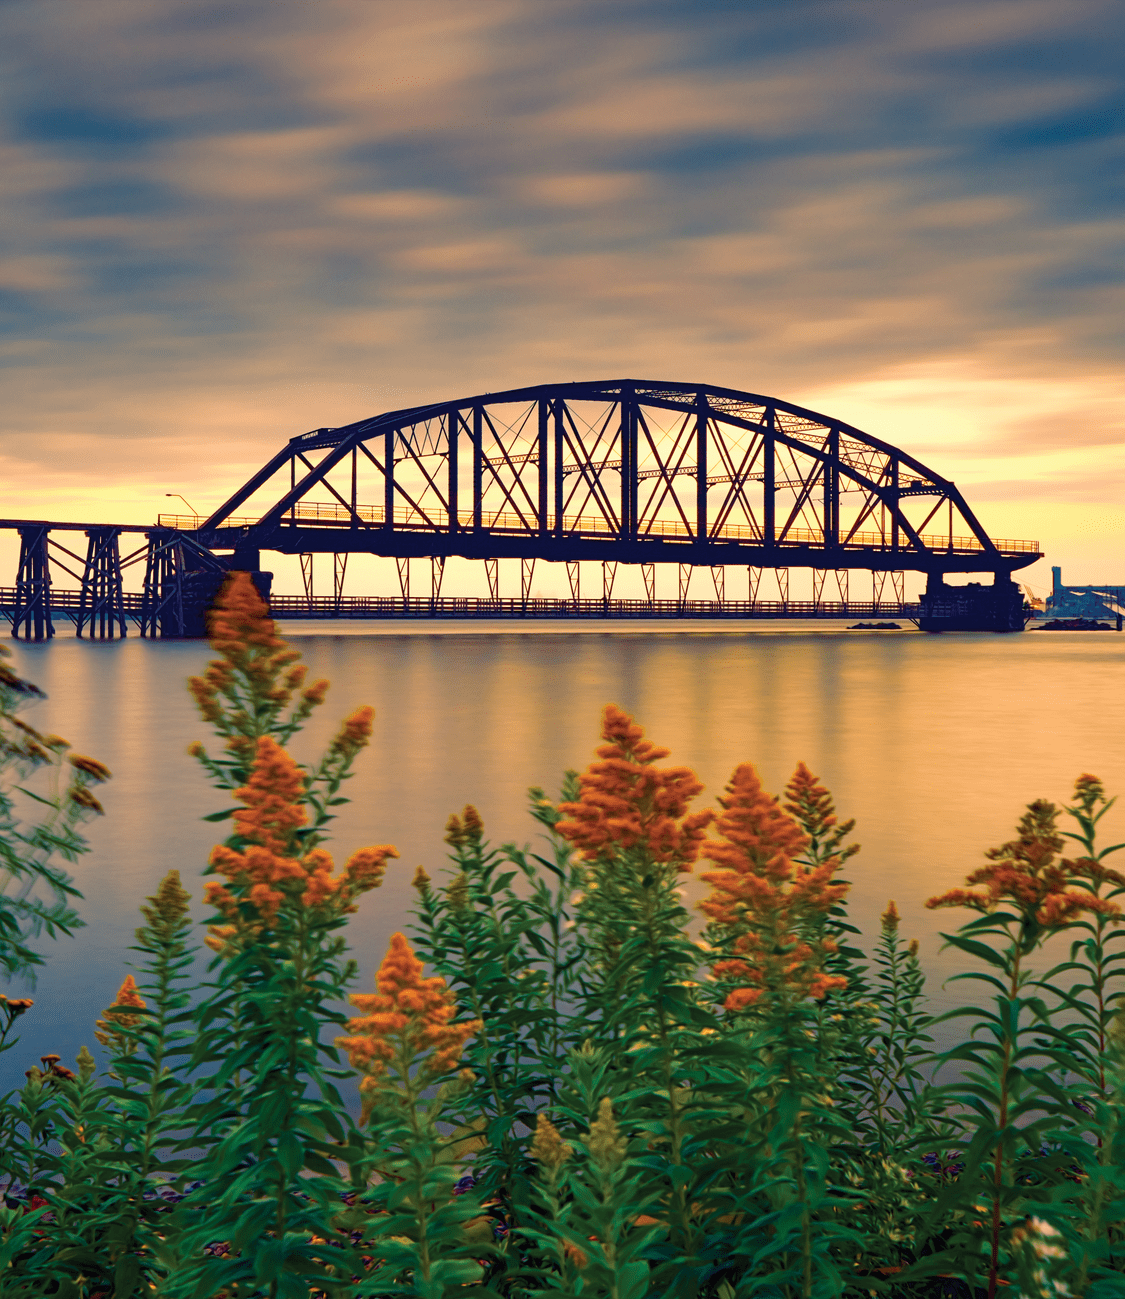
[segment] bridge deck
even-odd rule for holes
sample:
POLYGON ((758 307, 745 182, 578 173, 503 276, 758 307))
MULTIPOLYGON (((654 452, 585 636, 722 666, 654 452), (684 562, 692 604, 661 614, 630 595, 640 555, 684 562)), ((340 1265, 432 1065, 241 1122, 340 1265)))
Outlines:
MULTIPOLYGON (((301 502, 279 520, 280 528, 297 526, 339 530, 351 535, 357 526, 361 532, 385 528, 386 516, 382 507, 370 505, 345 506, 331 503, 301 502)), ((564 516, 558 529, 554 516, 548 516, 546 533, 571 539, 611 540, 619 536, 601 515, 564 516)), ((533 519, 508 511, 490 511, 482 517, 480 526, 490 534, 508 537, 540 536, 533 519)), ((448 516, 403 508, 394 510, 393 530, 430 534, 446 534, 451 531, 448 516)), ((942 554, 981 555, 986 549, 975 535, 922 534, 921 540, 930 551, 942 554)), ((660 519, 646 522, 635 538, 695 542, 697 537, 681 519, 660 519)), ((887 551, 893 549, 882 532, 856 531, 842 533, 838 548, 847 551, 887 551)), ((823 531, 791 527, 779 534, 774 544, 780 549, 825 546, 823 531)), ((710 529, 707 539, 762 545, 761 530, 744 525, 727 524, 710 529)), ((1040 553, 1038 540, 997 539, 994 543, 1001 556, 1014 557, 1040 553)), ((204 521, 200 515, 160 514, 157 526, 184 531, 198 531, 204 521)), ((248 515, 227 518, 213 534, 220 537, 223 531, 256 527, 261 520, 248 515)), ((476 531, 474 513, 461 511, 453 531, 470 532, 476 531)), ((364 549, 349 538, 340 550, 364 549)))
MULTIPOLYGON (((923 611, 918 603, 890 601, 763 601, 579 599, 536 597, 527 598, 421 597, 314 597, 274 595, 269 603, 273 617, 286 620, 502 619, 625 619, 646 620, 707 619, 801 619, 826 620, 878 618, 918 619, 923 611)), ((51 593, 52 614, 73 620, 80 609, 80 591, 53 589, 51 593)), ((124 617, 137 623, 141 613, 141 595, 134 593, 123 593, 124 617)), ((0 616, 13 617, 16 605, 16 589, 0 587, 0 616)))

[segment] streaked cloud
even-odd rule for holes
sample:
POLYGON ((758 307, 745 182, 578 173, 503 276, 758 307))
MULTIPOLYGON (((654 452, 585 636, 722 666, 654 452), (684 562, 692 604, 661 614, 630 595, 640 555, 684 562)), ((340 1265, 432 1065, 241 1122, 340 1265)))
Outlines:
MULTIPOLYGON (((919 6, 872 0, 622 0, 608 7, 588 0, 323 0, 315 6, 135 0, 11 0, 0 12, 6 109, 0 152, 6 202, 0 218, 0 362, 5 372, 5 431, 0 439, 0 510, 11 516, 103 505, 146 519, 172 488, 212 504, 292 433, 407 403, 540 381, 618 374, 697 378, 805 401, 900 442, 1009 512, 1023 495, 1033 520, 1050 497, 1112 503, 1125 485, 1120 387, 1123 215, 1122 15, 1114 0, 938 0, 919 6)), ((1081 545, 1112 547, 1125 570, 1125 543, 1111 532, 1081 545)))

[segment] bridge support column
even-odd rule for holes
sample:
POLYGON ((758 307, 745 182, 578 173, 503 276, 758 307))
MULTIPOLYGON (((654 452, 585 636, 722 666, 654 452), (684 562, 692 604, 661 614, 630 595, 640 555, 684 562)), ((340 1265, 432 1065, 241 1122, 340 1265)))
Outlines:
POLYGON ((682 614, 686 604, 694 565, 679 563, 678 568, 678 600, 679 612, 682 614))
POLYGON ((611 601, 618 563, 614 562, 602 561, 603 585, 603 603, 604 611, 608 614, 610 601, 611 601))
POLYGON ((439 599, 444 575, 445 557, 441 556, 431 556, 431 612, 436 612, 436 606, 439 599))
POLYGON ((234 551, 227 565, 228 571, 241 571, 251 573, 261 571, 261 552, 258 548, 244 547, 234 551))
POLYGON ((996 573, 991 587, 974 582, 959 586, 947 586, 941 572, 931 572, 928 576, 926 591, 922 598, 923 614, 919 621, 920 630, 930 632, 953 631, 991 631, 1000 632, 1023 631, 1025 624, 1023 593, 1008 573, 996 573))
POLYGON ((335 612, 339 617, 344 588, 349 552, 334 553, 333 560, 334 598, 335 612))
POLYGON ((787 606, 789 601, 789 568, 778 568, 774 570, 779 592, 779 598, 783 606, 787 606))
POLYGON ((656 565, 651 563, 641 565, 642 576, 644 583, 648 603, 651 608, 655 603, 655 575, 656 565))
POLYGON ((521 559, 521 601, 525 612, 532 590, 532 584, 536 559, 521 559))
POLYGON ((752 606, 757 602, 759 589, 762 573, 761 567, 748 566, 749 588, 749 600, 752 606))
POLYGON ((410 562, 409 558, 396 557, 395 561, 405 613, 410 597, 410 562))
MULTIPOLYGON (((873 612, 879 613, 878 606, 883 602, 886 580, 890 578, 892 585, 892 591, 895 603, 900 607, 905 601, 905 574, 903 570, 895 571, 872 571, 873 612)), ((896 609, 891 612, 899 614, 901 609, 896 609)))
POLYGON ((299 555, 305 597, 309 612, 312 613, 315 595, 314 588, 314 555, 310 553, 303 553, 299 555))
POLYGON ((182 638, 185 634, 184 596, 183 581, 185 568, 182 542, 179 535, 153 532, 148 534, 148 549, 141 606, 140 633, 141 638, 182 638))
POLYGON ((845 569, 837 569, 835 572, 836 583, 841 602, 846 606, 849 602, 849 570, 845 569))
POLYGON ((148 544, 140 617, 140 635, 146 638, 172 639, 202 637, 207 634, 207 615, 229 571, 248 571, 262 599, 268 601, 273 574, 243 566, 247 559, 254 558, 252 553, 238 552, 226 563, 181 532, 160 529, 147 534, 148 544))
POLYGON ((725 566, 719 565, 711 565, 711 571, 715 592, 716 599, 721 605, 725 603, 725 566))
POLYGON ((814 612, 818 612, 820 608, 822 601, 823 588, 827 570, 817 569, 812 569, 812 580, 814 612))
POLYGON ((490 597, 494 600, 499 600, 500 596, 499 591, 499 578, 498 559, 484 559, 487 582, 488 582, 490 597))
POLYGON ((566 561, 567 575, 572 599, 577 610, 581 597, 580 592, 580 582, 581 574, 579 561, 566 561))
POLYGON ((21 547, 16 583, 16 601, 12 619, 12 637, 40 641, 52 638, 55 634, 51 613, 49 555, 49 529, 44 526, 19 528, 21 547))
POLYGON ((81 590, 80 603, 76 626, 76 636, 82 638, 84 629, 89 627, 89 638, 102 640, 126 637, 122 579, 119 549, 120 530, 116 528, 99 528, 88 531, 88 549, 81 590))

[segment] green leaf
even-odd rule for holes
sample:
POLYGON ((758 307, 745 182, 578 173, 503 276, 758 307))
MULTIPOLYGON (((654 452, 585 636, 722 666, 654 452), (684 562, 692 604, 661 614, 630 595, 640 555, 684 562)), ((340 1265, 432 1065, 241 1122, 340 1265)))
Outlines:
POLYGON ((978 958, 1006 972, 1008 968, 1008 962, 1005 956, 987 945, 974 939, 970 939, 958 934, 954 935, 942 933, 941 937, 945 940, 947 946, 952 946, 978 958))
POLYGON ((293 1132, 285 1132, 278 1139, 276 1149, 276 1155, 287 1177, 292 1180, 296 1177, 304 1165, 305 1160, 303 1146, 293 1132))
POLYGON ((118 1258, 115 1269, 113 1299, 132 1299, 136 1292, 137 1286, 141 1278, 141 1259, 133 1253, 124 1253, 118 1258))

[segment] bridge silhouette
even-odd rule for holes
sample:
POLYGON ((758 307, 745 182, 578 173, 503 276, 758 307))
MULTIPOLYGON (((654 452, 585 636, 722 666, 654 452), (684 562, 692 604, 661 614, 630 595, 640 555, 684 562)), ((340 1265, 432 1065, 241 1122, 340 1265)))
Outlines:
POLYGON ((122 636, 131 617, 146 637, 202 634, 204 613, 229 569, 250 570, 264 591, 263 550, 302 556, 306 597, 274 597, 276 616, 469 616, 464 601, 440 595, 445 563, 451 556, 484 561, 490 595, 473 608, 481 616, 640 616, 843 616, 884 611, 915 618, 924 629, 1022 630, 1026 612, 1011 573, 1041 558, 1038 542, 990 539, 955 485, 906 452, 838 420, 771 397, 706 385, 620 380, 543 385, 418 406, 294 437, 209 517, 162 513, 155 525, 63 524, 32 520, 0 520, 21 534, 21 553, 16 585, 0 596, 17 636, 51 636, 53 613, 70 614, 80 636, 122 636), (400 597, 344 597, 347 557, 357 552, 397 559, 400 597), (539 561, 567 564, 572 599, 546 602, 531 596, 534 566, 539 561), (641 565, 647 601, 614 601, 613 584, 618 564, 641 565), (334 554, 334 596, 318 600, 312 592, 312 556, 334 554), (499 599, 498 560, 521 561, 521 601, 499 599), (804 614, 788 598, 789 569, 811 569, 813 596, 804 614), (582 600, 578 566, 591 561, 602 564, 602 600, 582 600), (678 565, 679 600, 655 599, 655 565, 678 565), (749 570, 749 601, 725 600, 725 572, 732 564, 749 570), (429 600, 410 593, 410 560, 430 559, 429 600), (904 602, 903 574, 909 570, 927 574, 927 590, 917 606, 904 602), (716 600, 688 600, 691 573, 710 569, 716 600), (849 576, 859 569, 872 573, 872 600, 849 601, 849 576), (143 561, 146 571, 140 596, 122 591, 122 571, 143 561), (83 558, 50 535, 58 530, 87 532, 83 558), (993 574, 992 585, 946 585, 949 573, 993 574), (776 572, 779 601, 757 599, 764 570, 776 572), (79 585, 67 593, 54 588, 50 565, 61 565, 79 585), (121 537, 142 533, 142 544, 122 556, 121 537), (824 598, 830 573, 838 600, 824 598))

